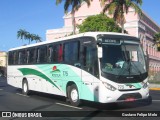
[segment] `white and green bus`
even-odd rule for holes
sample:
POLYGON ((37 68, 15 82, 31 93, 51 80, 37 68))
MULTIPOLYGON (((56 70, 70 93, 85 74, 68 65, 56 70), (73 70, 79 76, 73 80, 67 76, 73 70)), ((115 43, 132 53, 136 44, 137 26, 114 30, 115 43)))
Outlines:
POLYGON ((7 78, 8 84, 18 88, 22 88, 23 93, 27 94, 31 91, 35 91, 64 96, 69 100, 72 105, 77 106, 79 105, 81 100, 85 100, 103 103, 112 103, 138 100, 145 99, 149 97, 148 76, 144 54, 141 47, 140 41, 138 38, 124 34, 117 33, 99 32, 89 32, 80 34, 34 44, 11 49, 8 52, 8 59, 7 78))

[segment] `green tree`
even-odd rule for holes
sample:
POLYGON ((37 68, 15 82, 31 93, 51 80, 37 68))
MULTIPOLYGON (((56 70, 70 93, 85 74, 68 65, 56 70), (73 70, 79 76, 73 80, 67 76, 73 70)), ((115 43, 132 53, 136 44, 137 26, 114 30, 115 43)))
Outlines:
POLYGON ((156 33, 153 38, 155 39, 153 40, 157 43, 160 43, 160 32, 158 33, 156 33))
POLYGON ((92 32, 96 31, 100 31, 113 32, 121 32, 121 28, 117 25, 113 19, 106 16, 107 15, 100 14, 98 15, 90 16, 84 20, 82 24, 78 26, 79 30, 80 33, 92 31, 92 32))
POLYGON ((122 33, 124 33, 124 29, 125 19, 124 14, 127 14, 129 10, 130 7, 134 9, 136 14, 137 12, 140 16, 142 13, 142 12, 139 6, 142 5, 142 0, 99 0, 101 1, 101 5, 104 6, 103 11, 104 14, 107 10, 109 14, 112 15, 113 15, 113 19, 118 23, 121 25, 122 29, 122 33))
POLYGON ((160 51, 160 32, 158 33, 156 33, 153 38, 155 39, 153 39, 155 43, 157 46, 157 50, 160 51))
POLYGON ((33 41, 40 42, 42 41, 40 36, 35 34, 32 34, 23 29, 20 29, 17 33, 17 38, 23 40, 27 40, 30 42, 27 44, 31 44, 29 43, 33 41))
MULTIPOLYGON (((76 27, 75 20, 75 11, 76 11, 80 8, 81 4, 81 3, 85 1, 89 7, 90 5, 90 1, 93 1, 91 0, 65 0, 64 7, 64 12, 67 13, 68 13, 68 10, 71 6, 71 12, 72 20, 73 34, 75 34, 76 27)), ((56 4, 58 5, 58 4, 62 3, 62 0, 56 0, 56 4)))

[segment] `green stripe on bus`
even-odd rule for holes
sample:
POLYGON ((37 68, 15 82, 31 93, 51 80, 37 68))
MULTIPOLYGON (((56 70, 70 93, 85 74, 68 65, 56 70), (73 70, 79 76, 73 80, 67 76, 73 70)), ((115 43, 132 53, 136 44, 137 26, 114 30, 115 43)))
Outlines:
POLYGON ((17 70, 21 71, 23 75, 35 75, 40 77, 46 80, 52 84, 57 88, 60 90, 58 86, 53 82, 51 82, 53 81, 41 72, 38 71, 34 69, 28 68, 20 68, 17 70))

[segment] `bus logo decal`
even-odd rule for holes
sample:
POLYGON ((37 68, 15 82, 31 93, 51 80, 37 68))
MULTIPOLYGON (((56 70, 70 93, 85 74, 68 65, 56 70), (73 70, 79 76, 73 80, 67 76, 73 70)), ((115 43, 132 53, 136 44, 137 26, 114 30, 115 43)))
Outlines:
POLYGON ((57 66, 53 66, 51 73, 52 72, 61 72, 59 71, 61 70, 57 69, 57 66))
POLYGON ((53 66, 52 71, 51 72, 52 76, 57 78, 58 76, 58 78, 61 77, 61 73, 59 72, 61 72, 58 68, 57 70, 57 66, 53 66))

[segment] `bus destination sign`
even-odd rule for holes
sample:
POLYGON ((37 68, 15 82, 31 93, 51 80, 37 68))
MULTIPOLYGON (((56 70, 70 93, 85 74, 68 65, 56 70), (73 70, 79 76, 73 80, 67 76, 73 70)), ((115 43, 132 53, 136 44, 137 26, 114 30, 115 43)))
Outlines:
POLYGON ((104 39, 103 38, 102 43, 107 44, 107 43, 112 44, 119 44, 120 42, 120 40, 112 39, 104 39))

